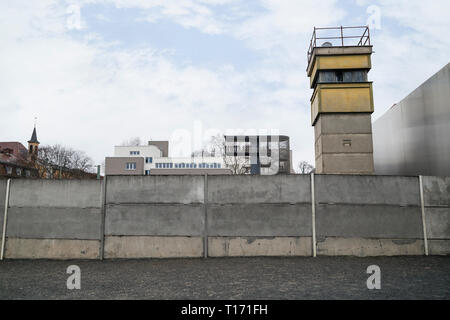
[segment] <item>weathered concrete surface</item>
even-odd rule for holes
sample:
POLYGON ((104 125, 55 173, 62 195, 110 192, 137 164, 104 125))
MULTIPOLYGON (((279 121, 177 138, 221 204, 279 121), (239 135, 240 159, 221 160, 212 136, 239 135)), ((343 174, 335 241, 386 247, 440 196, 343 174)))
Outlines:
POLYGON ((359 114, 355 113, 353 114, 321 114, 316 123, 314 127, 316 140, 323 134, 371 134, 372 130, 371 121, 371 115, 363 113, 359 114))
POLYGON ((105 235, 160 235, 191 236, 202 235, 204 228, 204 206, 200 204, 194 205, 173 205, 167 204, 161 205, 143 204, 141 205, 108 205, 106 210, 105 231, 105 235))
POLYGON ((425 176, 423 178, 424 200, 425 206, 444 206, 450 208, 450 177, 435 177, 425 176))
POLYGON ((7 236, 18 238, 36 238, 59 239, 72 239, 99 240, 101 236, 101 213, 99 208, 80 208, 70 207, 64 208, 46 207, 10 207, 8 215, 8 223, 7 236))
POLYGON ((327 256, 346 256, 346 255, 363 257, 374 256, 385 256, 408 255, 424 255, 424 244, 423 240, 409 240, 387 239, 375 239, 353 238, 331 237, 317 238, 317 254, 327 256))
POLYGON ((258 205, 253 204, 217 205, 208 205, 208 234, 211 236, 306 236, 311 236, 312 231, 311 222, 311 205, 296 205, 266 204, 262 203, 258 205))
POLYGON ((241 204, 262 203, 311 203, 310 182, 310 175, 277 175, 275 176, 220 176, 208 177, 208 203, 228 204, 237 203, 241 204))
POLYGON ((316 158, 325 153, 331 154, 334 153, 373 153, 372 142, 372 134, 348 134, 330 134, 322 135, 316 140, 315 145, 315 150, 316 158))
POLYGON ((107 178, 107 190, 106 203, 141 203, 181 203, 185 204, 194 203, 203 203, 204 199, 204 176, 116 176, 107 178))
POLYGON ((423 239, 423 231, 420 208, 416 207, 401 207, 381 205, 377 206, 373 205, 369 206, 363 205, 343 205, 339 204, 333 205, 328 205, 325 204, 316 206, 316 231, 318 236, 342 237, 381 238, 410 239, 423 239))
POLYGON ((428 243, 429 255, 450 255, 450 240, 436 240, 430 239, 432 240, 428 240, 428 243))
POLYGON ((323 153, 316 158, 316 172, 319 174, 325 173, 328 174, 343 174, 347 175, 372 174, 373 172, 373 158, 372 153, 337 153, 333 154, 323 153))
POLYGON ((315 175, 316 199, 317 203, 365 204, 382 205, 420 206, 419 182, 417 177, 387 176, 362 176, 340 175, 315 175))
POLYGON ((85 208, 101 208, 101 181, 95 180, 41 180, 17 179, 11 184, 10 203, 10 207, 57 207, 66 208, 70 207, 85 208))
POLYGON ((8 238, 6 244, 5 257, 11 259, 98 259, 99 257, 100 241, 94 240, 83 240, 39 239, 30 239, 8 238))
POLYGON ((425 208, 426 223, 427 231, 427 239, 450 239, 450 207, 448 208, 425 208))
POLYGON ((312 241, 311 237, 269 237, 265 238, 261 237, 208 237, 208 256, 214 257, 235 256, 312 256, 312 241))
POLYGON ((105 236, 105 258, 163 258, 186 257, 199 257, 203 256, 203 239, 200 237, 177 237, 141 236, 105 236))

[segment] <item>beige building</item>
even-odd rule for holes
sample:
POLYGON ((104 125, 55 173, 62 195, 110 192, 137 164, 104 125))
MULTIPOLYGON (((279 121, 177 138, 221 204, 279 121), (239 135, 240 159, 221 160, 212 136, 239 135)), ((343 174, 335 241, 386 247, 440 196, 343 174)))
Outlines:
POLYGON ((138 146, 115 146, 114 157, 106 157, 105 162, 105 175, 154 175, 160 174, 165 175, 178 174, 182 175, 187 174, 231 174, 231 170, 224 165, 222 157, 169 157, 169 145, 168 141, 149 141, 148 145, 138 146))

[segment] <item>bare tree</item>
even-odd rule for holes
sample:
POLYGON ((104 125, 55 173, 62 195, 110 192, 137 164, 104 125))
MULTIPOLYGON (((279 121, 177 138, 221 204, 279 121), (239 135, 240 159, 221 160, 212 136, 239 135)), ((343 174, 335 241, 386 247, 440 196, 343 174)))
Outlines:
POLYGON ((59 176, 61 177, 65 171, 65 176, 75 177, 76 176, 82 177, 87 173, 93 173, 93 160, 82 151, 77 150, 57 144, 54 145, 47 145, 43 146, 38 149, 38 161, 40 169, 40 177, 42 178, 53 177, 54 171, 59 171, 59 176))
POLYGON ((138 137, 133 137, 123 141, 121 144, 121 146, 140 146, 141 144, 141 139, 138 137))
POLYGON ((301 161, 298 165, 298 169, 300 174, 307 174, 311 173, 314 169, 314 167, 306 161, 301 161))
POLYGON ((192 155, 199 157, 203 156, 206 157, 221 157, 226 168, 231 169, 232 173, 237 175, 248 174, 250 170, 249 161, 248 157, 242 156, 230 156, 226 154, 226 147, 225 138, 219 134, 210 138, 210 139, 202 149, 193 152, 192 155))

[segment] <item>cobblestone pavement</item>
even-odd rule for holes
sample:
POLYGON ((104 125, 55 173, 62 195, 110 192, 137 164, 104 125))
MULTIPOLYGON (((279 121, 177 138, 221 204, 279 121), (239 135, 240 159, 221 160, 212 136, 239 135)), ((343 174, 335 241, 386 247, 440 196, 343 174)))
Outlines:
POLYGON ((360 258, 353 257, 283 258, 268 257, 266 258, 222 258, 196 259, 162 259, 86 261, 86 260, 57 261, 41 260, 6 260, 0 262, 0 299, 450 299, 450 257, 382 257, 360 258), (381 268, 381 290, 367 290, 366 281, 369 276, 366 272, 367 266, 376 264, 381 268), (66 281, 69 276, 66 272, 67 267, 74 264, 81 268, 81 290, 67 290, 66 281))

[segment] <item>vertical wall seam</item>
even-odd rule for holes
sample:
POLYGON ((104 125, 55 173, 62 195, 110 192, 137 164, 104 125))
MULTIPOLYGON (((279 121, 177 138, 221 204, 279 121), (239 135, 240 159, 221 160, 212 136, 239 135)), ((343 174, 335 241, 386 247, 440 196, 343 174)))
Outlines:
POLYGON ((423 184, 423 176, 421 175, 419 175, 419 181, 420 195, 421 207, 422 223, 423 229, 424 245, 425 255, 427 256, 429 255, 428 248, 428 242, 426 226, 426 218, 424 201, 423 184))
POLYGON ((315 186, 314 179, 315 181, 314 173, 311 173, 311 198, 312 218, 312 257, 316 257, 317 252, 316 251, 316 235, 315 216, 315 186))
POLYGON ((205 174, 204 177, 204 225, 203 244, 204 258, 208 258, 208 225, 207 214, 208 194, 208 174, 205 174))
POLYGON ((4 214, 3 224, 2 231, 2 239, 0 253, 0 260, 4 260, 4 254, 6 238, 7 227, 8 211, 9 203, 10 189, 11 181, 10 177, 7 181, 6 191, 5 193, 4 214))
POLYGON ((100 237, 101 235, 100 242, 100 250, 99 259, 102 260, 104 259, 105 234, 105 230, 106 210, 106 197, 107 177, 105 173, 104 177, 101 190, 101 224, 100 237))

